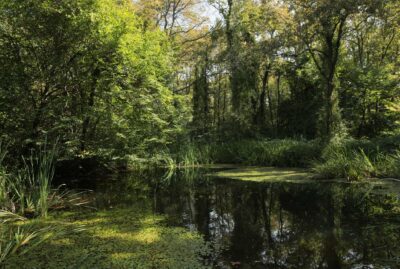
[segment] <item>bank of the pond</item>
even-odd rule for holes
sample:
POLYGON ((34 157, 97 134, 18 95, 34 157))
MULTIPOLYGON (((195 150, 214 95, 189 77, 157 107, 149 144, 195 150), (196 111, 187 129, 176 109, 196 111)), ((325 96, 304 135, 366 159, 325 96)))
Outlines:
POLYGON ((173 169, 180 168, 197 168, 212 165, 226 166, 228 164, 243 166, 276 167, 287 167, 307 169, 313 172, 321 179, 344 178, 351 180, 358 180, 376 177, 382 178, 387 177, 400 178, 400 135, 369 140, 358 139, 343 139, 329 143, 318 140, 309 141, 305 140, 285 139, 268 140, 264 139, 257 140, 253 139, 220 142, 214 141, 198 141, 188 142, 173 146, 167 150, 143 156, 133 155, 119 156, 112 159, 100 156, 87 158, 78 158, 71 160, 63 160, 58 163, 57 172, 61 177, 76 175, 101 175, 122 170, 129 171, 147 169, 156 169, 161 167, 173 169))
POLYGON ((52 240, 40 245, 24 255, 11 257, 5 264, 6 268, 13 268, 17 269, 26 268, 44 268, 48 269, 71 268, 89 269, 132 268, 206 268, 201 257, 207 256, 209 250, 203 239, 199 234, 180 227, 167 227, 164 223, 164 217, 160 215, 155 215, 147 211, 135 208, 127 209, 112 209, 104 211, 78 212, 72 212, 53 215, 47 220, 36 221, 35 225, 41 226, 52 225, 61 226, 71 230, 78 227, 84 227, 83 231, 52 240))
POLYGON ((186 144, 179 147, 171 162, 183 166, 203 164, 213 164, 230 163, 243 166, 282 167, 307 168, 315 173, 316 177, 323 179, 342 178, 349 180, 359 180, 376 177, 382 178, 387 177, 400 178, 400 135, 369 140, 363 139, 348 139, 332 140, 329 144, 316 140, 312 141, 288 139, 274 140, 246 140, 236 141, 186 144))

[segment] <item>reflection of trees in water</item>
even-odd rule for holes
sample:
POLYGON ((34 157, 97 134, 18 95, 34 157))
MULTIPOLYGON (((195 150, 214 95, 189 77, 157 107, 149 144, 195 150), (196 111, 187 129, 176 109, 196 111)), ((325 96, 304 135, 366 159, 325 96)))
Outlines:
POLYGON ((186 174, 177 173, 167 180, 157 180, 157 176, 141 175, 121 177, 117 184, 105 184, 102 201, 116 201, 128 205, 138 201, 143 207, 154 208, 156 212, 168 215, 168 221, 174 225, 183 225, 201 232, 215 247, 214 259, 223 264, 230 266, 232 262, 240 262, 242 267, 259 268, 350 268, 355 266, 368 264, 398 266, 400 234, 399 202, 396 196, 374 194, 369 184, 342 184, 336 183, 306 184, 271 183, 266 184, 218 179, 211 179, 194 173, 186 174))
MULTIPOLYGON (((377 221, 373 208, 377 206, 382 208, 381 196, 374 196, 368 193, 368 189, 360 185, 318 184, 297 185, 281 184, 264 185, 255 183, 246 183, 238 181, 223 181, 219 180, 202 188, 191 186, 197 190, 195 198, 190 199, 191 205, 197 212, 194 216, 193 222, 197 227, 208 239, 226 247, 221 254, 226 263, 239 261, 243 265, 267 264, 274 268, 290 268, 294 266, 298 268, 344 268, 351 264, 386 264, 380 260, 382 253, 376 254, 375 245, 370 244, 372 239, 374 242, 381 241, 385 250, 391 249, 392 256, 398 255, 398 247, 395 242, 399 240, 398 235, 399 229, 372 229, 371 222, 373 218, 377 221), (393 238, 391 242, 382 242, 383 237, 393 238), (352 203, 352 207, 347 206, 352 203)), ((388 221, 380 224, 382 228, 388 226, 388 221)))

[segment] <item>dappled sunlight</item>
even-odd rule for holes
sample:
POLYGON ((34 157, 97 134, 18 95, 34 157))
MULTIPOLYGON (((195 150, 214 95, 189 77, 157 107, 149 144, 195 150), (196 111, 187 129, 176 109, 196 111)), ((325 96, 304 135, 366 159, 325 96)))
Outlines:
POLYGON ((302 184, 307 180, 311 182, 312 174, 303 169, 298 169, 290 168, 286 169, 284 168, 262 167, 245 167, 243 168, 239 168, 223 171, 218 172, 214 174, 217 177, 237 179, 241 180, 254 181, 264 181, 268 182, 273 181, 277 181, 292 182, 301 181, 302 184))
MULTIPOLYGON (((160 240, 160 230, 154 227, 150 227, 141 230, 137 233, 133 235, 132 236, 133 239, 139 242, 147 244, 154 243, 155 243, 160 240)), ((127 236, 129 237, 129 233, 127 236)))
POLYGON ((138 210, 117 209, 112 211, 78 213, 70 215, 58 223, 73 227, 85 224, 85 231, 54 240, 47 244, 40 246, 31 253, 21 258, 8 260, 9 268, 20 268, 24 264, 30 264, 34 268, 62 268, 66 263, 72 268, 198 268, 203 267, 198 255, 208 251, 202 237, 183 228, 165 227, 162 222, 163 217, 138 210))

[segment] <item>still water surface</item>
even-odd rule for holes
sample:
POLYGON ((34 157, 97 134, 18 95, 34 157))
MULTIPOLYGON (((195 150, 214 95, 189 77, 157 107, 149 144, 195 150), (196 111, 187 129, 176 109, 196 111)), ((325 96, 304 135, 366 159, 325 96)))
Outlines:
POLYGON ((120 174, 102 179, 78 180, 74 185, 94 190, 96 207, 100 209, 115 210, 132 206, 151 208, 155 214, 166 215, 167 225, 186 227, 191 230, 201 233, 213 249, 213 254, 205 260, 215 268, 380 268, 400 268, 400 224, 399 183, 391 182, 383 184, 359 183, 355 184, 335 182, 261 183, 211 177, 210 170, 199 169, 187 171, 179 171, 169 174, 164 171, 120 174))

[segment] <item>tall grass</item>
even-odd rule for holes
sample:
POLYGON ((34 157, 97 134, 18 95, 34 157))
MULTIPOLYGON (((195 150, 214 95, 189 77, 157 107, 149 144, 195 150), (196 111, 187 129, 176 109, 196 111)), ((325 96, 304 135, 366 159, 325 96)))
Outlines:
POLYGON ((164 152, 157 157, 152 159, 155 166, 160 165, 171 169, 192 167, 210 164, 231 164, 265 166, 312 168, 320 178, 345 178, 349 180, 359 180, 363 178, 380 177, 395 177, 400 178, 400 136, 369 139, 344 139, 333 141, 327 145, 317 140, 311 141, 290 139, 272 140, 261 139, 233 140, 221 142, 193 141, 176 145, 170 150, 174 153, 164 152))
POLYGON ((49 197, 51 193, 51 184, 54 176, 55 170, 55 165, 56 157, 57 153, 56 144, 51 148, 47 149, 46 145, 37 152, 33 152, 29 158, 24 160, 26 182, 32 191, 32 198, 37 210, 42 217, 47 217, 48 211, 49 206, 48 205, 49 197))
POLYGON ((181 146, 178 152, 175 156, 175 161, 178 167, 185 167, 192 166, 205 165, 214 163, 213 156, 213 149, 214 145, 203 143, 199 144, 191 142, 181 146))
POLYGON ((281 140, 247 140, 217 145, 215 161, 221 163, 235 163, 249 165, 271 166, 286 167, 307 167, 320 156, 321 147, 317 141, 304 141, 288 139, 281 140))
POLYGON ((0 210, 3 204, 5 204, 8 197, 8 194, 6 182, 6 172, 4 167, 3 166, 3 162, 7 153, 7 147, 4 143, 4 142, 0 140, 0 210))
POLYGON ((175 159, 179 166, 191 166, 205 164, 225 163, 230 164, 255 165, 266 166, 299 167, 307 167, 320 156, 321 148, 318 142, 312 141, 301 141, 287 139, 283 140, 248 140, 213 143, 189 143, 180 147, 180 149, 176 155, 175 159))
POLYGON ((400 178, 400 144, 398 139, 390 138, 384 138, 382 139, 376 139, 372 141, 368 140, 345 140, 338 143, 332 143, 326 146, 319 161, 315 162, 313 169, 320 178, 345 178, 349 180, 357 180, 375 177, 391 177, 400 178))
POLYGON ((67 190, 61 190, 61 187, 54 190, 51 186, 55 171, 56 153, 57 155, 56 145, 50 148, 45 145, 38 150, 32 152, 28 158, 23 158, 22 167, 20 170, 14 173, 6 173, 5 169, 2 164, 7 152, 0 140, 0 267, 5 266, 8 258, 15 255, 23 255, 34 248, 55 236, 61 236, 73 232, 79 232, 85 229, 83 227, 79 227, 72 229, 66 226, 52 225, 41 227, 37 223, 34 225, 30 223, 27 217, 47 217, 49 208, 57 208, 55 209, 87 204, 87 201, 81 198, 82 192, 78 193, 67 190))
POLYGON ((28 219, 19 215, 6 211, 0 210, 0 268, 11 256, 18 255, 23 255, 30 251, 39 245, 42 244, 51 238, 64 236, 71 233, 83 232, 86 228, 83 226, 72 228, 66 226, 54 225, 49 225, 41 228, 40 225, 31 224, 28 219))
POLYGON ((378 176, 383 177, 387 177, 400 179, 400 149, 393 154, 379 154, 377 158, 376 167, 377 165, 378 176))
POLYGON ((52 181, 54 176, 57 151, 57 145, 55 144, 50 148, 46 144, 37 150, 31 152, 30 156, 26 158, 22 158, 22 167, 16 172, 7 174, 3 173, 1 178, 2 194, 4 201, 0 206, 3 209, 29 217, 47 217, 49 209, 60 209, 86 205, 90 202, 83 198, 87 191, 80 192, 76 192, 66 189, 61 186, 57 188, 52 188, 52 181))
POLYGON ((376 169, 372 161, 362 149, 355 150, 340 146, 333 145, 329 145, 324 151, 322 155, 322 161, 316 163, 313 169, 319 177, 324 178, 345 178, 349 180, 359 180, 363 178, 368 178, 372 177, 376 175, 376 169))
POLYGON ((47 146, 42 147, 37 151, 32 152, 28 158, 23 158, 23 168, 13 176, 8 177, 8 185, 12 194, 11 199, 18 208, 17 210, 23 215, 28 214, 37 214, 43 217, 47 217, 48 213, 50 196, 52 192, 51 185, 54 175, 55 169, 56 153, 57 155, 56 144, 52 148, 48 149, 47 146))

